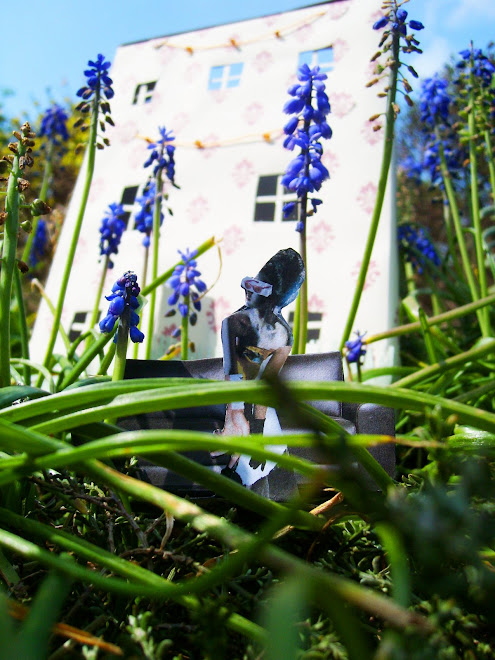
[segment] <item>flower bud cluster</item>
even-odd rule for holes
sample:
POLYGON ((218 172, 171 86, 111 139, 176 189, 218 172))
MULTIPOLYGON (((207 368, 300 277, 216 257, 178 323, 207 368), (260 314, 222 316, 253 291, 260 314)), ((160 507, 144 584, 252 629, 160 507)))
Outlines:
MULTIPOLYGON (((185 253, 179 250, 183 263, 176 266, 172 275, 166 283, 173 289, 173 293, 168 297, 168 302, 171 307, 177 305, 180 315, 184 318, 188 317, 191 301, 194 311, 190 314, 189 319, 190 325, 195 325, 197 318, 197 314, 201 309, 200 295, 206 291, 206 284, 200 279, 201 273, 197 268, 197 262, 195 258, 197 255, 197 250, 191 251, 187 248, 185 253)), ((170 309, 166 316, 169 317, 175 315, 176 309, 170 309)), ((180 328, 173 334, 176 338, 180 333, 180 328)))
POLYGON ((361 358, 365 356, 367 350, 364 344, 363 339, 367 333, 362 334, 358 331, 353 334, 356 334, 356 339, 345 341, 346 352, 345 356, 348 363, 357 363, 361 366, 361 358))
POLYGON ((153 172, 156 177, 159 171, 164 172, 171 183, 175 185, 174 181, 175 171, 175 164, 174 157, 175 147, 169 143, 176 140, 171 131, 167 131, 165 127, 159 127, 160 138, 155 142, 150 142, 148 149, 152 151, 144 164, 145 169, 155 162, 153 172))
MULTIPOLYGON (((118 250, 126 225, 124 220, 125 214, 124 208, 121 204, 111 203, 106 211, 106 213, 102 220, 100 228, 100 256, 106 255, 117 254, 118 250)), ((108 268, 113 268, 114 264, 109 258, 108 264, 108 268)))
MULTIPOLYGON (((81 127, 82 132, 89 130, 89 124, 86 120, 86 116, 92 112, 101 113, 104 119, 99 121, 99 128, 101 132, 105 132, 106 128, 106 124, 114 125, 111 115, 111 110, 109 101, 114 95, 114 91, 112 87, 113 81, 108 75, 108 71, 111 65, 102 54, 98 54, 96 61, 88 60, 88 66, 91 67, 83 72, 87 79, 87 84, 79 89, 76 95, 83 99, 76 108, 83 116, 75 122, 74 127, 81 127)), ((96 142, 97 149, 102 149, 110 144, 108 138, 99 135, 100 141, 96 142)))
POLYGON ((45 137, 55 145, 57 145, 68 140, 69 136, 66 124, 68 119, 68 115, 64 108, 55 103, 46 110, 41 119, 40 129, 38 133, 39 137, 45 137))
POLYGON ((421 274, 428 263, 439 267, 441 263, 434 246, 427 236, 425 230, 421 227, 415 227, 410 224, 405 224, 398 227, 398 238, 400 247, 404 254, 405 259, 410 262, 413 268, 417 273, 421 274))
MULTIPOLYGON (((323 181, 329 178, 329 172, 321 161, 323 150, 320 139, 331 139, 332 131, 325 118, 330 112, 330 104, 325 89, 326 74, 321 72, 318 66, 311 69, 306 63, 298 68, 297 77, 299 81, 287 90, 292 98, 287 101, 283 109, 286 114, 293 115, 284 127, 285 138, 284 147, 291 150, 298 146, 300 154, 290 162, 281 182, 287 189, 296 193, 298 200, 284 205, 284 217, 289 217, 297 205, 301 205, 306 203, 308 193, 319 191, 323 181)), ((316 198, 310 198, 313 214, 322 201, 316 198)), ((304 225, 300 220, 295 230, 302 231, 304 225)))
MULTIPOLYGON (((156 198, 156 203, 161 203, 162 194, 156 196, 156 184, 154 180, 150 180, 146 185, 142 196, 136 200, 140 207, 139 211, 135 216, 135 227, 137 230, 145 235, 142 242, 144 247, 150 247, 150 237, 153 227, 153 211, 156 198)), ((160 209, 160 227, 163 222, 164 216, 160 209)))
MULTIPOLYGON (((141 343, 144 338, 144 334, 136 327, 139 323, 139 316, 135 310, 139 309, 140 304, 137 297, 140 292, 140 288, 137 282, 137 277, 132 271, 128 271, 112 286, 112 294, 106 297, 110 304, 107 314, 98 325, 102 333, 109 333, 113 331, 116 322, 122 323, 122 319, 126 318, 129 330, 131 340, 135 343, 141 343)), ((117 334, 114 338, 114 342, 116 342, 117 334)))

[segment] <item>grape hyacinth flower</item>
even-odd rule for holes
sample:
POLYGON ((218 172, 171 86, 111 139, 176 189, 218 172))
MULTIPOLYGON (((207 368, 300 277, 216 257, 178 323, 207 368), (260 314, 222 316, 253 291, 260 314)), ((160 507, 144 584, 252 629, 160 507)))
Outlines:
POLYGON ((392 8, 389 14, 380 18, 379 20, 374 23, 373 28, 376 30, 381 29, 389 25, 391 30, 404 36, 407 36, 407 25, 413 30, 418 31, 424 29, 424 25, 420 21, 412 20, 406 21, 408 14, 406 10, 402 9, 392 8))
POLYGON ((451 104, 451 98, 447 90, 449 81, 436 75, 431 78, 428 78, 422 81, 421 88, 420 103, 421 121, 430 127, 441 124, 449 125, 449 112, 451 104))
POLYGON ((46 222, 42 218, 39 218, 31 248, 30 257, 30 263, 33 268, 42 260, 46 253, 49 240, 46 222))
POLYGON ((483 88, 490 88, 491 86, 493 76, 495 73, 495 67, 491 61, 484 55, 481 49, 475 49, 473 48, 460 51, 461 59, 455 66, 459 69, 468 71, 471 69, 474 77, 483 88))
POLYGON ((68 140, 69 136, 67 129, 66 123, 68 119, 68 115, 64 108, 55 103, 47 109, 41 119, 40 129, 38 133, 38 137, 45 137, 55 145, 57 145, 68 140))
POLYGON ((109 100, 114 96, 114 92, 112 88, 113 81, 108 75, 108 71, 111 65, 110 61, 105 61, 105 57, 101 54, 98 54, 96 61, 88 60, 88 66, 91 67, 83 72, 87 79, 86 85, 78 90, 77 96, 87 101, 92 98, 95 94, 100 95, 100 91, 104 93, 105 98, 109 100))
MULTIPOLYGON (((119 321, 119 325, 129 328, 130 337, 132 342, 139 343, 143 341, 144 335, 137 327, 139 320, 139 316, 135 310, 139 308, 140 304, 137 297, 140 292, 140 288, 137 282, 137 277, 132 271, 128 271, 113 285, 111 295, 106 297, 110 304, 107 314, 99 323, 99 328, 102 333, 109 333, 113 331, 116 322, 119 321)), ((114 342, 117 342, 117 333, 114 338, 114 342)))
POLYGON ((159 127, 160 138, 155 142, 151 142, 147 148, 152 151, 144 164, 145 169, 154 163, 153 175, 157 176, 158 171, 163 171, 174 186, 175 169, 175 164, 174 157, 175 147, 169 143, 176 140, 171 131, 167 131, 165 127, 159 127))
POLYGON ((296 193, 298 200, 284 205, 283 212, 287 219, 299 204, 300 208, 299 221, 295 229, 301 233, 305 227, 308 200, 311 204, 313 214, 322 202, 319 198, 308 198, 308 194, 319 191, 323 181, 329 178, 329 172, 320 160, 324 150, 319 140, 332 138, 332 131, 325 118, 331 110, 324 82, 328 75, 321 73, 318 66, 311 69, 306 63, 298 68, 297 77, 299 81, 287 90, 292 98, 284 105, 284 112, 292 116, 283 128, 286 135, 284 147, 292 151, 297 146, 300 150, 299 155, 290 162, 281 182, 287 189, 296 193))
POLYGON ((429 263, 440 266, 440 259, 433 245, 427 236, 422 226, 417 228, 409 224, 399 225, 398 232, 398 238, 400 246, 404 253, 405 259, 409 261, 415 271, 422 275, 425 266, 429 263))
MULTIPOLYGON (((200 279, 201 273, 197 268, 197 262, 195 258, 197 255, 197 250, 191 251, 187 248, 185 253, 179 250, 178 251, 182 259, 183 263, 176 266, 172 275, 166 283, 173 289, 173 293, 168 297, 168 302, 171 307, 177 305, 180 315, 184 318, 189 317, 189 321, 191 325, 195 325, 197 320, 197 312, 201 310, 200 294, 206 290, 206 284, 200 279), (195 311, 189 315, 190 305, 191 301, 195 311)), ((170 309, 166 316, 173 316, 175 313, 175 309, 170 309)), ((180 329, 177 330, 175 336, 180 336, 180 329)))
MULTIPOLYGON (((101 223, 100 230, 100 256, 104 255, 110 257, 111 254, 117 254, 123 233, 126 227, 124 220, 125 214, 124 208, 121 204, 111 203, 106 211, 101 223)), ((109 258, 108 263, 108 268, 111 269, 114 267, 114 263, 109 258)))
MULTIPOLYGON (((153 227, 153 212, 156 194, 156 184, 154 180, 150 180, 146 185, 142 196, 136 200, 141 207, 137 214, 135 216, 135 228, 140 232, 144 234, 143 244, 147 249, 150 245, 150 237, 153 227)), ((160 210, 160 227, 163 222, 164 216, 160 210)))
POLYGON ((356 334, 356 339, 349 340, 345 342, 346 352, 346 359, 348 363, 356 363, 360 366, 362 364, 361 360, 365 355, 367 350, 363 342, 363 338, 365 337, 366 333, 362 334, 358 331, 353 334, 356 334))

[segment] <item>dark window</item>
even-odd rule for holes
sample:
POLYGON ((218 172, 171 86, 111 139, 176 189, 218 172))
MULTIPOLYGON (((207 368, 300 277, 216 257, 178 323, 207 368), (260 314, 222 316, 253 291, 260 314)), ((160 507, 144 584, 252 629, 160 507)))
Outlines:
MULTIPOLYGON (((307 342, 316 341, 320 338, 321 326, 323 315, 321 312, 314 312, 308 311, 308 321, 307 338, 307 342)), ((291 327, 293 327, 294 319, 294 313, 292 310, 289 314, 289 323, 291 327)))
POLYGON ((158 81, 150 81, 152 82, 142 83, 137 85, 135 90, 134 97, 132 103, 134 105, 139 105, 151 102, 153 90, 155 89, 156 83, 158 81))
POLYGON ((278 175, 272 175, 270 176, 263 176, 259 178, 257 196, 276 195, 277 189, 278 175))
POLYGON ((123 205, 125 212, 123 219, 127 228, 130 217, 133 211, 133 207, 136 199, 139 186, 131 186, 124 189, 121 198, 121 204, 123 205))
POLYGON ((256 203, 255 212, 255 221, 273 221, 275 214, 275 203, 271 202, 269 203, 256 203))
POLYGON ((263 221, 261 222, 280 220, 298 220, 298 206, 296 206, 287 219, 283 217, 283 206, 289 202, 296 201, 296 195, 282 186, 281 181, 283 175, 277 174, 259 176, 258 182, 254 213, 254 221, 263 221))
MULTIPOLYGON (((80 311, 75 313, 70 328, 68 335, 69 342, 74 342, 84 332, 88 331, 87 323, 89 323, 89 319, 91 318, 92 312, 86 311, 80 311)), ((97 321, 99 321, 101 314, 100 310, 98 313, 97 321)))

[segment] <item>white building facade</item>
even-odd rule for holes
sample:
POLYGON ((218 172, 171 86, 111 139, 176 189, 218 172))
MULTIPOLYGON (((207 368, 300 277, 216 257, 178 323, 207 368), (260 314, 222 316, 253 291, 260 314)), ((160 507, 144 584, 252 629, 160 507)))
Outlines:
MULTIPOLYGON (((324 140, 323 161, 331 174, 318 195, 324 202, 308 221, 309 352, 337 350, 342 335, 363 254, 377 189, 382 150, 382 131, 374 132, 368 117, 384 111, 385 101, 376 97, 376 88, 366 88, 374 70, 369 58, 375 53, 379 36, 371 27, 381 14, 379 0, 334 0, 293 11, 122 46, 117 50, 110 73, 116 94, 111 103, 115 128, 106 131, 112 145, 97 154, 94 177, 61 322, 72 340, 88 327, 102 268, 99 258, 99 227, 108 204, 120 201, 128 212, 128 223, 113 270, 108 271, 104 292, 108 294, 114 281, 126 270, 134 270, 141 279, 144 255, 143 236, 133 228, 137 202, 152 168, 142 168, 148 154, 145 138, 158 139, 158 125, 173 131, 176 137, 176 181, 181 189, 168 188, 172 217, 166 213, 160 238, 159 274, 178 261, 177 249, 194 248, 215 235, 222 255, 215 247, 199 258, 198 266, 207 284, 217 283, 205 296, 197 325, 190 329, 197 351, 191 358, 222 355, 219 329, 223 318, 243 305, 242 277, 255 274, 277 249, 299 246, 295 220, 283 220, 282 204, 291 199, 279 182, 293 154, 283 148, 282 126, 288 121, 282 110, 300 63, 318 64, 328 75, 327 90, 333 110, 327 119, 333 131, 332 140, 324 140)), ((397 302, 396 234, 392 209, 394 190, 391 180, 355 328, 373 334, 393 326, 397 302)), ((68 210, 47 284, 48 297, 57 300, 58 288, 82 192, 84 164, 68 210)), ((171 336, 180 317, 165 318, 170 290, 166 285, 159 287, 152 356, 159 359, 174 341, 171 336)), ((45 303, 41 304, 32 341, 33 359, 41 359, 53 318, 45 303)), ((393 362, 393 345, 381 342, 370 347, 367 366, 393 362)), ((147 312, 144 308, 142 330, 147 332, 147 312)), ((107 303, 103 298, 99 308, 105 316, 107 303)), ((284 314, 290 319, 292 306, 284 314)))

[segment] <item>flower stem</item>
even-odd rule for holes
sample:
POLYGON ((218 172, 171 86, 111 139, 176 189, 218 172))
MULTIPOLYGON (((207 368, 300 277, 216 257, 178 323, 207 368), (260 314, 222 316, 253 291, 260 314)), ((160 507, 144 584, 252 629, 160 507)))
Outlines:
POLYGON ((484 134, 485 146, 488 165, 491 190, 492 200, 495 205, 495 164, 493 156, 493 149, 490 132, 485 129, 484 134))
MULTIPOLYGON (((18 182, 21 172, 19 165, 19 154, 15 153, 13 159, 12 168, 8 181, 6 202, 5 207, 7 214, 4 227, 4 233, 2 249, 2 258, 0 276, 0 388, 8 386, 10 382, 10 309, 13 279, 16 266, 16 254, 19 225, 19 201, 18 182)), ((21 145, 19 141, 19 150, 21 150, 21 145)))
MULTIPOLYGON (((141 281, 144 289, 147 279, 148 266, 149 258, 149 246, 145 247, 143 268, 141 281)), ((140 344, 135 342, 133 349, 133 359, 137 359, 139 351, 140 344)), ((141 320, 138 325, 139 329, 141 325, 141 320)))
MULTIPOLYGON (((439 144, 439 150, 441 171, 450 208, 452 215, 464 273, 470 290, 473 302, 480 299, 477 284, 472 270, 462 227, 459 210, 456 199, 449 170, 446 161, 443 145, 437 128, 436 133, 439 144)), ((479 308, 476 312, 483 336, 489 336, 483 332, 484 326, 484 317, 479 308)))
MULTIPOLYGON (((21 357, 27 361, 30 359, 29 352, 29 334, 26 319, 20 272, 18 268, 14 268, 14 279, 13 286, 14 286, 18 309, 21 350, 21 357)), ((29 364, 25 363, 23 367, 25 384, 30 386, 31 380, 31 372, 29 364)))
POLYGON ((394 106, 395 102, 399 64, 399 35, 394 32, 392 44, 392 52, 391 57, 393 61, 390 71, 389 88, 387 100, 384 146, 376 200, 371 220, 370 228, 351 306, 340 344, 341 352, 352 331, 363 291, 376 236, 384 200, 392 157, 394 136, 395 112, 394 106))
MULTIPOLYGON (((51 360, 61 318, 63 306, 79 237, 89 195, 94 170, 98 125, 99 91, 94 96, 89 134, 87 167, 81 202, 72 237, 65 267, 60 284, 60 290, 57 305, 55 311, 55 316, 51 332, 43 365, 49 367, 51 360)), ((42 380, 42 375, 41 374, 36 385, 40 387, 42 380)))
MULTIPOLYGON (((155 196, 153 212, 152 253, 152 268, 151 277, 152 281, 156 279, 158 275, 158 260, 159 250, 160 228, 160 221, 162 194, 162 182, 161 169, 158 169, 155 179, 155 196)), ((150 359, 153 340, 154 320, 156 301, 156 288, 150 293, 150 303, 148 321, 147 343, 146 346, 145 359, 150 359)))
MULTIPOLYGON (((53 142, 50 141, 50 143, 46 157, 42 183, 39 199, 46 202, 47 194, 52 172, 52 162, 51 162, 53 150, 53 142)), ((22 261, 29 264, 29 257, 31 252, 32 244, 35 238, 40 216, 33 217, 32 230, 28 235, 27 240, 22 253, 22 261)))
POLYGON ((112 377, 112 381, 116 381, 123 380, 124 376, 129 332, 129 314, 128 310, 125 310, 121 318, 117 332, 117 339, 116 344, 115 359, 112 377))
POLYGON ((190 296, 188 295, 183 297, 184 305, 187 305, 187 314, 184 316, 182 316, 181 323, 181 360, 188 360, 188 349, 189 343, 188 336, 189 320, 190 300, 190 296))
MULTIPOLYGON (((99 286, 95 300, 95 304, 93 310, 90 322, 90 330, 94 327, 98 320, 99 312, 99 306, 101 299, 108 267, 110 257, 109 255, 105 255, 99 286)), ((86 342, 86 350, 94 339, 90 335, 86 342)))
POLYGON ((308 198, 306 193, 302 198, 301 203, 301 215, 302 229, 300 233, 300 254, 306 270, 306 275, 300 290, 297 303, 299 307, 298 324, 298 342, 296 352, 300 354, 304 354, 306 349, 307 335, 308 307, 308 277, 307 254, 307 204, 308 198))
MULTIPOLYGON (((473 90, 474 78, 471 66, 470 79, 470 92, 469 96, 471 109, 468 115, 469 148, 470 168, 470 175, 471 201, 474 230, 474 236, 481 298, 486 297, 487 293, 487 286, 482 235, 479 201, 478 184, 478 175, 477 160, 475 138, 476 126, 475 128, 474 94, 473 90)), ((491 336, 488 308, 484 307, 480 312, 483 322, 481 328, 484 336, 491 336)))

